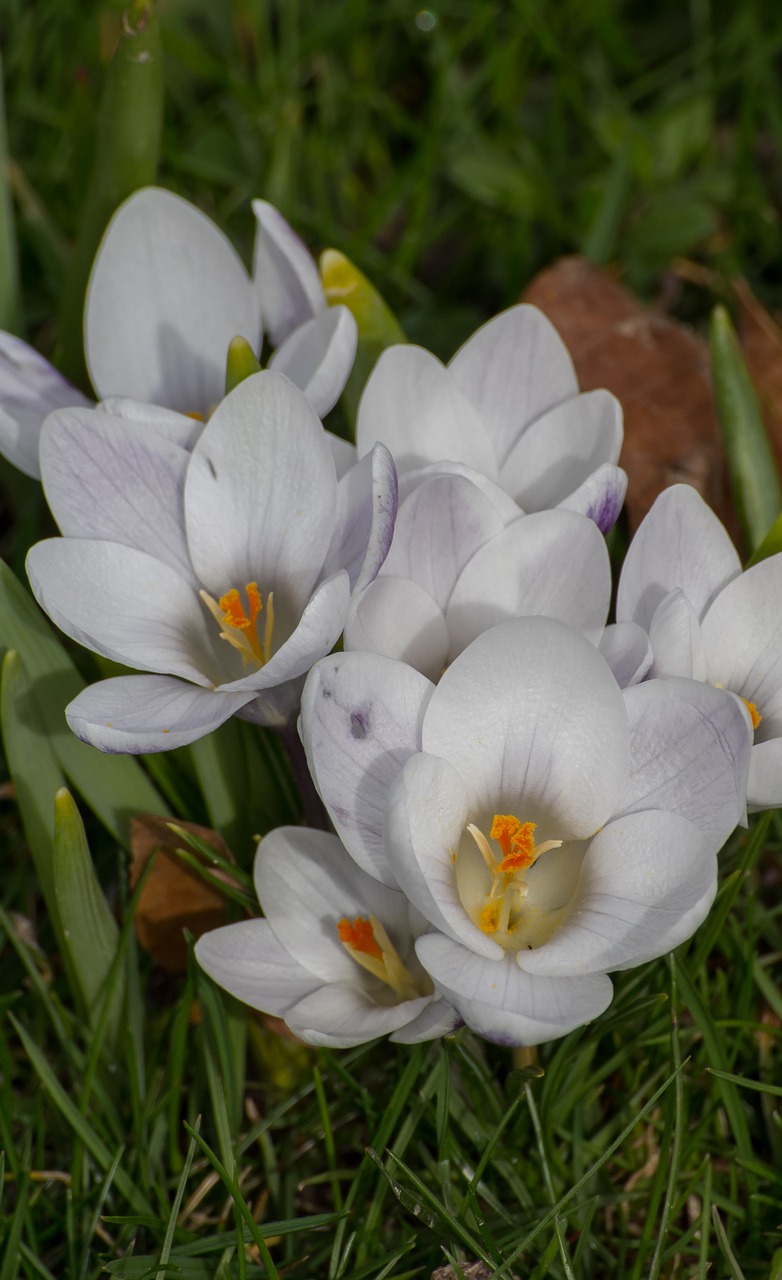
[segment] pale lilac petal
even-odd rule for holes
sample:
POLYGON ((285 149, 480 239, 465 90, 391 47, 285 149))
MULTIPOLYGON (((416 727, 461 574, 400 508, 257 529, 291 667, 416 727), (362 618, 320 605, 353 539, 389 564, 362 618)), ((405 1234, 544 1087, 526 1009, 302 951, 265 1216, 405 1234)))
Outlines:
POLYGON ((191 451, 204 428, 204 421, 187 413, 180 413, 174 410, 124 397, 110 396, 100 401, 97 408, 103 412, 135 424, 159 438, 191 451))
POLYGON ((444 460, 461 462, 497 480, 497 466, 493 448, 479 415, 459 389, 451 375, 435 357, 420 347, 406 344, 389 347, 379 358, 366 384, 359 407, 356 432, 359 455, 363 455, 379 440, 389 448, 400 472, 444 460))
POLYGON ((652 618, 649 628, 649 638, 654 658, 651 674, 656 677, 682 676, 689 679, 706 680, 706 662, 700 624, 693 608, 680 589, 676 589, 661 600, 652 618))
POLYGON ((419 1043, 451 1034, 461 1023, 461 1019, 454 1008, 441 999, 433 999, 415 1019, 390 1036, 391 1042, 407 1044, 419 1043))
POLYGON ((241 334, 256 351, 260 349, 261 329, 258 305, 250 279, 230 242, 204 214, 183 199, 163 189, 145 188, 133 194, 115 213, 102 239, 89 282, 85 310, 85 351, 90 377, 99 396, 126 396, 190 413, 206 411, 224 395, 227 349, 233 337, 241 334))
POLYGON ((598 390, 572 397, 547 412, 524 431, 508 455, 501 472, 502 483, 527 512, 540 511, 555 506, 580 486, 600 465, 617 463, 622 443, 622 413, 620 404, 609 391, 598 390))
POLYGON ((457 384, 477 410, 491 439, 498 464, 503 465, 518 438, 531 423, 549 410, 578 394, 578 384, 573 364, 567 349, 550 321, 535 307, 525 304, 510 308, 483 325, 460 349, 449 364, 449 371, 457 384))
POLYGON ((510 620, 481 635, 452 663, 436 687, 424 717, 421 750, 451 761, 464 780, 472 813, 490 818, 492 813, 515 813, 522 821, 538 821, 552 838, 578 838, 590 835, 609 818, 625 786, 627 772, 628 726, 622 695, 606 663, 592 644, 565 624, 549 618, 528 617, 510 620))
POLYGON ((506 953, 501 961, 493 961, 477 955, 440 934, 430 934, 419 939, 416 948, 420 961, 431 976, 439 992, 451 1003, 468 1026, 486 1039, 505 1045, 532 1046, 560 1037, 600 1015, 612 1001, 613 988, 609 978, 602 974, 571 977, 564 979, 545 977, 524 973, 518 966, 513 955, 506 953))
POLYGON ((253 918, 213 930, 199 938, 195 945, 195 955, 202 968, 220 986, 236 998, 251 1007, 275 1016, 284 1016, 288 1009, 320 986, 321 981, 296 962, 274 936, 267 921, 253 918))
POLYGON ((322 311, 293 331, 273 355, 269 363, 269 368, 286 375, 304 392, 319 417, 324 418, 335 405, 344 388, 355 359, 358 337, 356 322, 350 311, 345 306, 335 306, 322 311))
POLYGON ((608 533, 618 518, 624 504, 628 483, 627 474, 619 467, 604 463, 573 492, 558 504, 560 509, 572 510, 584 515, 593 521, 602 534, 608 533))
POLYGON ((143 552, 117 543, 62 537, 35 544, 27 556, 27 570, 35 597, 59 628, 81 644, 116 661, 143 670, 178 675, 202 685, 214 684, 217 674, 213 647, 204 611, 193 586, 169 566, 143 552))
POLYGON ((500 946, 472 922, 463 905, 457 887, 455 862, 461 839, 470 815, 464 781, 448 761, 419 752, 408 760, 390 788, 386 809, 385 844, 388 859, 394 878, 415 908, 436 928, 480 954, 498 960, 502 954, 500 946))
POLYGON ((506 528, 477 551, 456 582, 445 614, 451 638, 451 656, 460 652, 480 634, 507 618, 538 615, 561 619, 597 643, 604 629, 611 596, 611 571, 605 541, 593 523, 572 512, 547 511, 524 517, 506 528))
POLYGON ((630 769, 626 789, 617 807, 617 815, 653 809, 677 813, 702 830, 712 840, 715 851, 722 845, 743 816, 750 754, 750 719, 739 701, 722 691, 688 679, 652 680, 624 691, 630 725, 630 769))
POLYGON ((387 556, 393 536, 397 505, 397 476, 392 457, 386 447, 378 444, 342 477, 337 486, 337 504, 336 525, 323 570, 324 575, 342 567, 348 571, 352 589, 357 592, 374 579, 387 556))
POLYGON ((358 460, 356 446, 324 429, 327 442, 331 450, 338 481, 342 480, 356 464, 358 460))
POLYGON ((39 432, 44 419, 53 410, 68 406, 87 406, 91 401, 64 379, 60 373, 32 347, 10 333, 0 332, 0 453, 25 475, 40 479, 38 455, 39 432))
POLYGON ((653 616, 661 600, 676 588, 681 589, 701 620, 711 603, 727 584, 742 571, 739 558, 722 524, 694 489, 690 485, 680 484, 666 489, 660 494, 631 541, 624 563, 618 587, 617 621, 633 620, 648 631, 653 616))
POLYGON ((189 456, 186 450, 130 423, 98 410, 65 408, 49 416, 41 433, 40 456, 43 484, 49 506, 65 537, 83 537, 119 542, 149 553, 177 570, 184 579, 194 579, 184 531, 183 488, 189 456))
POLYGON ((404 896, 362 872, 334 834, 300 827, 281 827, 261 840, 254 864, 255 887, 265 915, 276 937, 297 962, 326 982, 347 982, 360 987, 371 980, 338 938, 338 925, 341 919, 374 916, 382 923, 404 964, 412 952, 412 935, 408 921, 408 905, 404 896))
POLYGON ((345 627, 344 646, 346 650, 360 650, 381 654, 408 664, 434 682, 438 680, 449 659, 450 638, 442 610, 425 590, 415 582, 383 573, 355 598, 345 627))
POLYGON ((345 653, 332 655, 315 666, 307 680, 302 698, 301 733, 313 777, 338 833, 359 866, 388 885, 395 884, 388 869, 383 844, 383 826, 388 789, 407 759, 420 749, 421 722, 433 685, 410 667, 370 653, 345 653))
POLYGON ((649 638, 644 630, 634 623, 626 622, 607 626, 599 642, 599 650, 611 669, 621 689, 642 682, 648 675, 652 665, 653 657, 649 638))
POLYGON ((331 451, 320 423, 304 395, 284 376, 266 371, 244 379, 218 407, 193 450, 185 485, 185 510, 188 541, 193 564, 200 581, 216 596, 255 580, 263 596, 274 590, 277 614, 287 609, 292 616, 303 611, 319 575, 334 527, 336 511, 336 478, 331 451))
POLYGON ((505 490, 487 476, 461 463, 445 460, 404 472, 399 478, 399 503, 406 501, 419 485, 436 476, 460 476, 470 481, 489 501, 504 525, 512 523, 523 515, 524 511, 505 490))
POLYGON ((424 480, 399 508, 391 546, 384 567, 384 573, 416 581, 443 610, 446 606, 457 579, 476 552, 504 528, 496 510, 478 487, 465 477, 456 475, 439 475, 424 480))
POLYGON ((317 267, 307 248, 276 208, 264 200, 256 199, 251 204, 257 221, 253 275, 259 298, 264 324, 273 346, 278 347, 292 331, 325 309, 326 303, 317 267))
POLYGON ((782 806, 782 737, 758 743, 752 747, 747 788, 747 804, 750 812, 778 806, 782 806))
POLYGON ((527 973, 558 977, 606 972, 639 965, 666 953, 690 937, 706 916, 717 889, 717 863, 712 843, 704 833, 676 813, 649 811, 627 815, 608 824, 591 842, 582 865, 578 889, 567 917, 550 941, 534 950, 518 953, 518 963, 527 973))
POLYGON ((188 744, 209 733, 242 708, 245 699, 240 695, 219 693, 163 675, 133 675, 113 678, 88 686, 66 707, 66 718, 73 732, 81 739, 105 752, 138 754, 165 751, 188 744))
POLYGON ((778 554, 760 562, 729 583, 707 611, 702 624, 702 637, 706 656, 707 678, 714 683, 718 682, 754 704, 762 718, 758 731, 758 741, 782 735, 782 555, 778 554))
POLYGON ((286 1015, 287 1025, 306 1043, 337 1048, 345 1048, 365 1043, 377 1037, 389 1034, 412 1022, 431 1001, 429 996, 389 1005, 376 1003, 371 997, 352 987, 336 983, 331 983, 320 988, 293 1007, 286 1015))

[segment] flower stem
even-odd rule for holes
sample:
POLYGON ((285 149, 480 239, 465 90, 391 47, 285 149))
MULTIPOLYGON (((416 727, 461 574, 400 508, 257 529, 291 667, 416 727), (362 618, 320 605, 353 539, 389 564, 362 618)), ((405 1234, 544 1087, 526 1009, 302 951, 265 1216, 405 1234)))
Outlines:
POLYGON ((332 830, 327 812, 316 790, 308 765, 304 749, 295 725, 278 726, 277 730, 288 758, 299 795, 304 824, 312 828, 327 831, 332 830))

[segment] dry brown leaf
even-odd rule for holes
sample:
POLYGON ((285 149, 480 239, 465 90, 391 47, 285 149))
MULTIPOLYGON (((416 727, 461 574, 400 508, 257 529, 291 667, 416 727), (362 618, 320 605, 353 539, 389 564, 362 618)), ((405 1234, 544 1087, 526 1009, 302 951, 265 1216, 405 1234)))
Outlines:
MULTIPOLYGON (((187 948, 182 931, 186 928, 196 937, 227 922, 224 896, 181 861, 175 851, 183 846, 182 837, 169 830, 167 822, 172 821, 212 846, 223 857, 231 861, 230 852, 221 837, 210 829, 188 822, 143 813, 131 821, 131 850, 130 883, 134 889, 150 858, 155 854, 155 861, 142 892, 135 918, 135 926, 139 943, 150 953, 157 964, 172 972, 184 972, 187 967, 187 948)), ((194 857, 200 856, 190 849, 194 857)))
POLYGON ((755 297, 746 282, 739 280, 732 285, 739 304, 738 326, 740 338, 749 372, 761 402, 764 418, 778 469, 782 475, 782 331, 776 321, 755 297))
POLYGON ((625 438, 620 462, 629 476, 627 506, 630 528, 633 532, 661 490, 681 480, 694 486, 731 529, 736 524, 727 503, 724 460, 711 389, 707 343, 687 327, 643 305, 606 271, 580 258, 565 258, 537 276, 525 292, 524 300, 540 307, 552 321, 571 352, 582 389, 609 388, 624 406, 625 438))

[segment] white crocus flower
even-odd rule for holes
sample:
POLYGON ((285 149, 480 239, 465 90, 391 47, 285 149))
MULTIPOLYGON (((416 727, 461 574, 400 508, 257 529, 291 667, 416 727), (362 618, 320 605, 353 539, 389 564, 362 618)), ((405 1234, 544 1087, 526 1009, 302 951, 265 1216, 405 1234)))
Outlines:
POLYGON ((677 484, 661 493, 639 528, 628 550, 618 587, 617 618, 638 624, 648 632, 654 657, 654 676, 685 675, 731 691, 747 705, 754 729, 747 799, 750 810, 782 805, 782 554, 773 555, 745 571, 725 527, 693 488, 677 484))
POLYGON ((28 574, 39 602, 64 632, 104 656, 147 673, 111 679, 89 687, 66 709, 70 725, 79 736, 104 750, 142 752, 169 749, 208 733, 235 712, 262 723, 287 723, 296 712, 302 678, 315 660, 329 651, 343 630, 352 585, 360 590, 379 567, 390 543, 396 502, 396 478, 390 457, 382 445, 339 482, 325 433, 304 395, 280 374, 265 371, 247 379, 223 400, 191 449, 138 427, 139 423, 97 411, 64 411, 46 424, 41 452, 46 493, 65 537, 40 543, 28 555, 28 574))
POLYGON ((22 472, 36 479, 40 477, 38 458, 38 442, 41 425, 48 413, 61 407, 90 404, 88 399, 74 387, 42 356, 26 343, 8 333, 0 332, 0 453, 22 472))
POLYGON ((379 575, 354 601, 345 631, 345 649, 368 650, 408 662, 433 680, 476 636, 508 617, 537 614, 560 618, 585 633, 596 645, 601 639, 611 598, 610 564, 604 539, 593 522, 573 511, 555 510, 525 516, 501 489, 496 490, 511 507, 511 520, 491 492, 465 471, 461 474, 419 473, 418 483, 400 504, 390 552, 379 575))
POLYGON ((622 417, 619 402, 605 389, 581 394, 570 355, 550 322, 537 308, 522 304, 505 311, 480 328, 444 367, 430 352, 413 345, 393 345, 382 354, 366 385, 358 413, 357 443, 360 456, 381 439, 390 449, 400 472, 444 460, 458 461, 496 481, 528 513, 562 505, 590 517, 604 533, 615 523, 624 499, 627 478, 617 464, 622 441, 622 417))
POLYGON ((210 976, 233 995, 256 1009, 283 1018, 293 1032, 310 1044, 347 1048, 390 1033, 392 1040, 410 1043, 434 1038, 454 1029, 459 1016, 434 994, 434 985, 415 955, 415 939, 424 926, 404 896, 360 871, 335 836, 319 831, 291 827, 274 830, 262 840, 255 859, 255 886, 266 917, 230 925, 206 934, 195 944, 198 961, 210 976))
POLYGON ((302 699, 302 734, 314 778, 344 844, 360 866, 386 884, 403 890, 431 927, 415 944, 418 956, 439 992, 474 1030, 500 1043, 533 1044, 562 1035, 605 1010, 613 991, 607 973, 658 957, 687 938, 705 917, 716 890, 716 851, 734 828, 743 809, 750 741, 749 719, 740 702, 721 691, 692 681, 650 681, 622 691, 595 647, 563 623, 547 618, 518 618, 485 632, 452 663, 436 687, 405 665, 362 652, 332 655, 312 669, 302 699))

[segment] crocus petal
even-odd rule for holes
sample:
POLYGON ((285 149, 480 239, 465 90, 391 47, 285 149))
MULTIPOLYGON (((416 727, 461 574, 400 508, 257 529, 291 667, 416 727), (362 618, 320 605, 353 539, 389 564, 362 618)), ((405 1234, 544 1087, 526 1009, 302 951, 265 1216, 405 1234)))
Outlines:
POLYGON ((278 610, 280 589, 284 590, 287 607, 295 613, 303 610, 318 577, 334 527, 336 507, 336 479, 332 455, 320 423, 303 394, 285 377, 266 370, 244 380, 219 405, 193 450, 185 485, 185 515, 190 553, 199 580, 216 596, 255 580, 263 594, 275 589, 278 610))
POLYGON ((584 515, 593 521, 602 534, 608 533, 618 518, 625 500, 628 483, 627 474, 619 467, 609 464, 603 464, 574 491, 558 504, 560 509, 572 510, 584 515))
POLYGON ((510 524, 524 514, 523 510, 507 492, 487 476, 459 462, 446 460, 413 469, 400 475, 399 484, 399 499, 400 505, 423 483, 433 477, 443 475, 464 477, 480 490, 489 501, 504 525, 510 524))
POLYGON ((204 611, 193 586, 168 565, 139 550, 118 543, 61 537, 36 544, 27 555, 27 571, 36 599, 61 630, 85 646, 123 664, 143 670, 178 675, 202 685, 212 684, 217 669, 204 611))
POLYGON ((460 1025, 461 1020, 455 1009, 443 1000, 433 999, 414 1020, 392 1034, 389 1038, 396 1043, 410 1044, 423 1042, 450 1034, 460 1025))
POLYGON ((652 680, 624 691, 630 725, 630 770, 626 788, 616 811, 617 815, 653 809, 677 813, 702 830, 712 840, 715 851, 722 845, 743 815, 750 754, 750 721, 739 700, 720 690, 688 679, 652 680))
POLYGON ((457 579, 474 554, 503 528, 503 523, 495 509, 479 488, 462 475, 438 475, 424 480, 399 508, 391 546, 383 572, 417 582, 442 609, 446 606, 457 579))
POLYGON ((393 460, 385 446, 379 444, 341 478, 338 485, 336 525, 323 570, 324 574, 344 567, 348 572, 353 590, 357 592, 374 579, 387 556, 393 536, 397 505, 397 476, 393 460))
POLYGON ((345 627, 344 646, 346 650, 360 650, 381 654, 407 664, 436 683, 448 661, 450 643, 448 629, 441 609, 423 588, 411 580, 382 574, 354 599, 345 627))
POLYGON ((330 448, 335 465, 336 475, 339 482, 356 465, 358 458, 356 446, 328 431, 324 431, 326 438, 330 448))
POLYGON ((224 395, 226 353, 231 339, 239 333, 256 350, 260 349, 261 327, 257 300, 246 271, 230 242, 201 211, 168 191, 149 187, 133 194, 115 213, 101 242, 89 282, 85 312, 85 351, 90 377, 99 396, 129 396, 186 412, 204 412, 224 395))
POLYGON ((782 555, 777 554, 755 565, 728 584, 709 609, 702 622, 702 635, 709 681, 720 683, 754 704, 762 717, 759 729, 759 740, 782 735, 782 555))
POLYGON ((184 579, 193 577, 184 531, 183 487, 189 454, 182 448, 100 410, 64 409, 49 416, 41 433, 40 462, 46 499, 65 537, 83 537, 113 541, 145 551, 173 567, 184 579))
POLYGON ((724 586, 742 571, 739 558, 722 524, 693 488, 684 484, 672 486, 661 493, 633 537, 625 559, 618 587, 617 621, 633 620, 648 631, 655 611, 661 600, 676 588, 681 589, 700 619, 724 586))
POLYGON ((318 988, 322 982, 293 959, 275 937, 267 921, 253 918, 213 930, 196 941, 195 952, 199 964, 213 980, 235 997, 251 1007, 276 1016, 284 1016, 286 1010, 318 988))
POLYGON ((66 717, 73 732, 81 739, 105 752, 134 754, 167 751, 190 743, 212 731, 241 709, 244 700, 241 695, 223 694, 162 675, 133 675, 108 679, 87 687, 66 707, 66 717))
POLYGON ((422 724, 422 750, 450 761, 463 778, 473 813, 515 813, 522 802, 530 808, 519 818, 552 824, 551 838, 589 836, 609 818, 626 782, 628 736, 627 719, 621 693, 609 669, 595 647, 564 623, 548 618, 528 617, 509 620, 478 637, 448 668, 433 693, 422 724))
POLYGON ((592 841, 584 859, 577 893, 566 919, 550 941, 535 950, 518 953, 518 962, 525 972, 553 977, 599 973, 638 965, 660 956, 689 938, 707 914, 717 888, 717 862, 710 838, 678 814, 652 811, 628 815, 608 824, 592 841))
POLYGON ((331 983, 321 987, 288 1011, 286 1021, 291 1030, 307 1043, 322 1046, 345 1048, 365 1043, 377 1037, 386 1035, 412 1022, 431 1000, 429 996, 389 1005, 378 1004, 358 989, 342 984, 331 983))
POLYGON ((386 887, 359 869, 337 838, 329 833, 298 827, 281 827, 261 840, 254 864, 255 887, 265 915, 277 939, 297 962, 326 982, 347 982, 361 989, 367 976, 339 939, 338 924, 344 918, 375 916, 383 925, 404 961, 411 944, 407 902, 402 894, 386 887))
POLYGON ((613 991, 610 979, 603 974, 571 977, 564 979, 541 977, 523 972, 508 953, 498 962, 479 956, 440 934, 429 934, 419 939, 415 946, 420 960, 442 994, 472 1029, 489 1040, 505 1045, 537 1045, 566 1034, 601 1014, 610 1004, 613 991))
POLYGON ((622 689, 641 682, 648 676, 653 660, 651 645, 646 632, 636 624, 628 622, 608 625, 599 641, 599 649, 612 671, 617 682, 622 689))
POLYGON ((757 743, 752 747, 747 788, 747 804, 750 812, 782 805, 782 739, 778 738, 769 741, 757 743))
POLYGON ((620 404, 609 391, 598 390, 572 397, 544 414, 525 431, 511 450, 501 471, 502 483, 527 512, 538 511, 555 506, 575 490, 602 464, 616 464, 622 444, 622 413, 620 404))
POLYGON ((355 360, 358 337, 356 322, 350 311, 344 306, 335 306, 321 312, 292 332, 272 356, 268 367, 289 377, 305 394, 319 417, 324 418, 334 406, 342 392, 355 360))
POLYGON ((456 655, 480 633, 511 617, 542 615, 558 618, 586 634, 596 645, 603 631, 611 597, 610 563, 604 540, 593 523, 572 512, 547 511, 524 517, 500 532, 474 555, 455 585, 446 613, 451 640, 451 654, 456 655))
POLYGON ((383 352, 368 379, 359 406, 356 433, 358 452, 363 456, 378 439, 389 447, 400 472, 445 459, 462 462, 496 480, 497 470, 494 452, 481 419, 449 373, 436 358, 422 348, 411 345, 395 345, 383 352))
POLYGON ((264 325, 274 347, 279 346, 292 331, 325 309, 326 303, 317 267, 305 245, 274 206, 263 200, 257 199, 251 203, 257 221, 253 275, 259 295, 264 325))
POLYGON ((457 384, 477 410, 492 442, 498 463, 503 465, 520 434, 539 416, 578 393, 578 383, 570 355, 550 321, 534 306, 520 305, 508 309, 485 324, 465 343, 449 364, 449 371, 457 384))
POLYGON ((184 413, 124 397, 110 396, 100 401, 96 408, 107 414, 134 423, 158 437, 190 451, 202 432, 205 422, 200 418, 195 418, 190 414, 184 413))
POLYGON ((314 667, 307 680, 302 698, 301 733, 313 777, 338 833, 358 865, 386 884, 394 885, 383 851, 383 827, 388 788, 407 759, 419 750, 423 711, 434 686, 410 667, 370 653, 332 654, 314 667))
POLYGON ((698 680, 706 680, 706 664, 700 624, 693 608, 681 590, 676 589, 663 598, 654 613, 649 628, 649 638, 654 657, 652 675, 660 678, 678 676, 698 680))
POLYGON ((0 451, 17 469, 34 478, 39 478, 38 444, 41 425, 48 414, 58 408, 69 406, 86 406, 90 403, 84 395, 64 379, 61 374, 33 348, 11 334, 0 332, 0 451))
POLYGON ((413 906, 436 928, 480 954, 497 960, 503 955, 500 946, 474 924, 467 914, 458 893, 455 869, 455 857, 469 814, 464 781, 449 763, 434 756, 419 753, 409 759, 390 788, 386 811, 385 842, 386 852, 394 877, 413 906))

